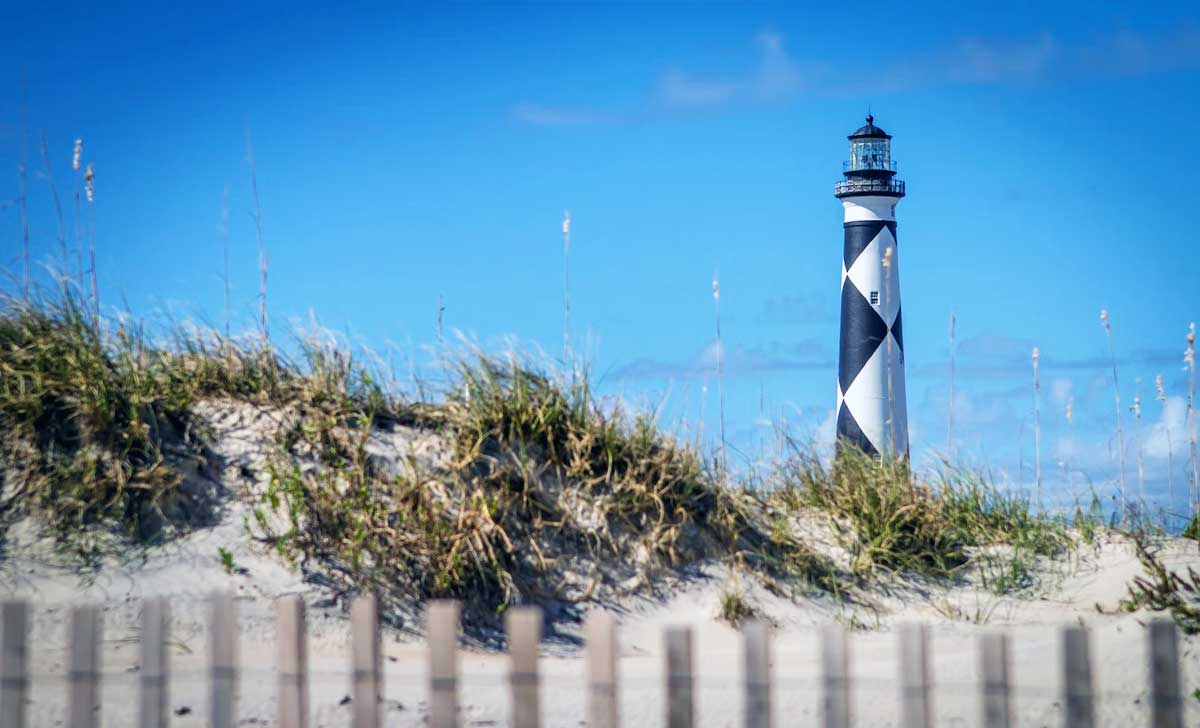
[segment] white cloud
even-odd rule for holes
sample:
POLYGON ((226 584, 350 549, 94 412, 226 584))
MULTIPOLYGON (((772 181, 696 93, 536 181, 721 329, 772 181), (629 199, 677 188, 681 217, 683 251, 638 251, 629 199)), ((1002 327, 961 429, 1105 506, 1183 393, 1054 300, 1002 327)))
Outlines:
POLYGON ((955 402, 954 420, 956 429, 960 426, 967 428, 989 428, 995 426, 1014 426, 1019 418, 1018 412, 1010 401, 1010 394, 1006 392, 982 392, 970 394, 960 388, 955 393, 955 402))
MULTIPOLYGON (((764 30, 754 38, 757 60, 744 71, 706 74, 685 71, 677 64, 670 64, 650 81, 645 104, 614 111, 520 103, 511 109, 514 120, 548 127, 605 123, 647 116, 657 111, 703 111, 723 108, 733 104, 775 102, 806 94, 843 97, 848 87, 861 94, 960 84, 1023 83, 1102 76, 1131 76, 1200 66, 1200 25, 1184 23, 1165 33, 1149 34, 1128 31, 1097 36, 1084 41, 1064 40, 1047 33, 1017 39, 970 37, 952 38, 943 45, 881 60, 864 56, 865 68, 843 63, 832 64, 815 56, 799 59, 788 52, 783 34, 764 30)), ((1061 362, 1061 366, 1097 367, 1099 361, 1061 362)), ((1028 346, 1018 356, 1028 358, 1028 346)))
POLYGON ((1059 43, 1047 33, 1035 38, 1006 43, 975 38, 964 38, 947 54, 942 69, 947 80, 986 82, 1013 80, 1031 80, 1050 68, 1060 50, 1059 43))
POLYGON ((718 351, 722 353, 722 367, 725 375, 730 377, 759 372, 819 369, 828 371, 836 366, 836 361, 823 340, 810 338, 787 344, 775 341, 752 347, 719 345, 714 338, 695 357, 681 361, 671 361, 643 358, 624 364, 609 372, 604 378, 616 380, 640 378, 688 378, 715 375, 718 361, 718 351))
POLYGON ((751 80, 750 88, 755 96, 761 100, 773 100, 788 97, 802 90, 805 84, 805 74, 803 70, 785 50, 783 35, 765 30, 756 39, 761 52, 760 65, 756 74, 751 80))
POLYGON ((525 123, 541 126, 574 126, 596 124, 617 121, 622 118, 620 114, 583 108, 558 108, 529 103, 519 103, 512 108, 511 113, 513 119, 525 123))
POLYGON ((1065 407, 1066 403, 1072 399, 1073 395, 1073 380, 1067 377, 1057 377, 1051 381, 1049 389, 1051 402, 1061 407, 1065 407))
MULTIPOLYGON (((1050 472, 1046 468, 1053 467, 1061 470, 1064 465, 1069 464, 1072 475, 1083 474, 1093 484, 1115 483, 1119 477, 1119 456, 1116 436, 1094 433, 1073 433, 1056 438, 1043 455, 1044 474, 1050 472)), ((1126 436, 1126 477, 1129 484, 1136 484, 1136 451, 1131 438, 1126 436)), ((1033 453, 1031 448, 1027 453, 1028 462, 1032 462, 1033 453)))
POLYGON ((1150 427, 1144 441, 1144 450, 1147 457, 1158 459, 1167 459, 1169 445, 1175 457, 1186 456, 1188 446, 1187 411, 1186 400, 1182 397, 1168 397, 1163 405, 1159 420, 1150 427))
POLYGON ((814 438, 817 445, 822 448, 832 448, 836 441, 836 428, 837 414, 835 410, 830 409, 825 417, 815 430, 814 434, 814 438))
POLYGON ((724 81, 698 78, 675 68, 668 68, 660 77, 655 93, 656 102, 663 107, 674 109, 687 109, 722 105, 732 99, 739 89, 735 83, 724 81))
POLYGON ((654 105, 664 109, 678 110, 717 107, 739 100, 763 102, 785 99, 802 91, 806 85, 806 70, 792 58, 785 48, 783 35, 765 30, 756 36, 755 43, 759 52, 758 63, 752 71, 746 74, 728 77, 703 77, 687 73, 675 67, 667 69, 660 78, 652 96, 654 105))

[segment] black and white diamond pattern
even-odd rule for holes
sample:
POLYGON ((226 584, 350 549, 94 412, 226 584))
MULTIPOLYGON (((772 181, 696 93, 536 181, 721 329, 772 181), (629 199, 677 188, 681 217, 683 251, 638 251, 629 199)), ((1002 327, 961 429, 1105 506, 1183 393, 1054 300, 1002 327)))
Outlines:
POLYGON ((841 334, 837 399, 837 435, 869 453, 893 452, 907 454, 908 448, 902 327, 899 287, 899 274, 894 221, 872 220, 845 223, 845 250, 842 271, 841 334), (889 342, 891 363, 892 407, 888 400, 889 342), (885 269, 883 260, 887 247, 892 247, 890 267, 885 269), (873 291, 878 304, 871 304, 873 291))

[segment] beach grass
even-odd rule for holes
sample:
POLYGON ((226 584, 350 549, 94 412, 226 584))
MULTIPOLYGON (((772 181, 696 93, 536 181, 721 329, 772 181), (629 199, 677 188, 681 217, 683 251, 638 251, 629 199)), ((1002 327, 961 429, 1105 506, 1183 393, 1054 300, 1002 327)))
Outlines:
POLYGON ((1006 492, 992 485, 983 474, 962 468, 943 467, 932 479, 915 475, 906 459, 878 459, 850 446, 839 447, 835 458, 828 465, 810 448, 792 441, 790 456, 781 464, 774 498, 795 508, 811 507, 828 515, 851 554, 851 570, 866 577, 881 570, 941 578, 958 576, 971 566, 977 566, 986 586, 1002 594, 1032 585, 1038 559, 1056 557, 1066 552, 1075 543, 1066 521, 1040 514, 1026 497, 1006 492))
MULTIPOLYGON (((177 328, 152 339, 128 319, 102 326, 85 301, 66 292, 53 299, 0 301, 0 462, 3 468, 3 524, 35 514, 65 550, 91 563, 118 539, 150 546, 201 525, 216 504, 184 487, 188 468, 204 469, 211 445, 195 406, 207 400, 232 400, 287 413, 274 432, 264 486, 253 492, 248 536, 352 592, 372 590, 394 601, 446 597, 463 599, 473 620, 494 622, 509 606, 526 603, 572 604, 663 592, 707 562, 720 564, 780 595, 827 594, 843 600, 885 573, 955 581, 972 573, 986 589, 1005 595, 1037 588, 1046 564, 1093 540, 1104 526, 1095 509, 1078 509, 1073 520, 1043 513, 1025 496, 996 487, 982 472, 948 466, 917 474, 906 460, 877 459, 843 446, 830 463, 794 440, 767 480, 733 479, 695 444, 681 441, 657 427, 651 415, 596 396, 585 366, 564 372, 513 353, 493 355, 471 348, 442 354, 446 380, 437 394, 410 401, 381 384, 385 379, 347 349, 301 337, 298 361, 291 361, 260 336, 239 342, 218 333, 177 328), (443 457, 432 465, 412 456, 399 474, 381 467, 369 451, 373 436, 400 430, 434 438, 443 457), (814 514, 827 518, 850 557, 845 564, 815 547, 800 521, 814 514)), ((736 621, 747 593, 738 589, 721 611, 736 621)))

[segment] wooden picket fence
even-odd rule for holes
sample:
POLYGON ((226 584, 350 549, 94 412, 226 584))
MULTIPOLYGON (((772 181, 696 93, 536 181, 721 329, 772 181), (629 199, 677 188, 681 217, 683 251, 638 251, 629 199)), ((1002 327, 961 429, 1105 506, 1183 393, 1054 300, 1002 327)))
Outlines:
MULTIPOLYGON (((432 601, 425 611, 429 650, 429 724, 434 728, 457 728, 460 719, 458 706, 460 605, 453 601, 432 601)), ((276 601, 278 696, 279 728, 308 728, 309 710, 304 601, 296 595, 276 601)), ((368 595, 355 600, 351 608, 352 725, 356 728, 380 728, 383 683, 380 632, 376 599, 368 595)), ((68 728, 98 728, 100 610, 92 605, 73 608, 69 627, 68 728)), ((535 608, 514 608, 506 616, 510 652, 511 724, 514 728, 541 728, 538 652, 542 629, 541 612, 535 608)), ((168 604, 163 598, 143 602, 138 725, 142 728, 165 728, 168 718, 168 604)), ((0 727, 25 728, 29 686, 28 656, 29 606, 23 601, 4 602, 0 616, 0 727)), ((616 625, 611 614, 596 612, 586 623, 587 725, 591 728, 617 728, 619 723, 616 625)), ((210 603, 210 725, 214 728, 232 728, 235 724, 237 622, 232 594, 215 594, 210 603)), ((1154 728, 1184 728, 1178 633, 1172 620, 1156 619, 1149 624, 1150 725, 1154 728)), ((906 625, 899 630, 901 727, 928 728, 933 726, 927 631, 923 625, 906 625)), ((697 724, 692 633, 687 627, 673 627, 665 633, 665 724, 670 728, 691 728, 697 724)), ((1064 727, 1090 728, 1096 724, 1087 631, 1077 625, 1062 629, 1064 727)), ((769 628, 759 622, 743 626, 744 725, 748 728, 772 727, 771 649, 769 628)), ((825 728, 849 728, 852 685, 845 632, 833 623, 821 631, 821 725, 825 728)), ((980 636, 981 712, 978 725, 988 728, 1011 727, 1009 644, 1005 634, 990 633, 980 636)))

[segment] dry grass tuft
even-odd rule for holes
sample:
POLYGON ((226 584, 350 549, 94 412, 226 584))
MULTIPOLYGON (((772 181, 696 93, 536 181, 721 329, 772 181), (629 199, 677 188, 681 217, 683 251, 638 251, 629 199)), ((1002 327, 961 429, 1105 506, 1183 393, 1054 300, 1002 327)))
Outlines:
POLYGON ((0 311, 0 463, 3 475, 3 511, 6 523, 32 509, 43 515, 62 542, 81 555, 94 557, 101 543, 92 526, 101 525, 140 539, 155 539, 164 521, 187 519, 195 514, 180 512, 171 517, 163 511, 168 502, 188 512, 190 504, 178 502, 180 475, 166 464, 166 456, 195 457, 203 448, 192 430, 187 410, 197 384, 183 372, 181 359, 149 348, 137 333, 122 331, 113 343, 102 342, 83 304, 69 297, 54 306, 7 300, 0 311))
POLYGON ((728 586, 722 590, 717 618, 736 628, 748 621, 757 620, 769 621, 757 606, 750 599, 746 592, 737 586, 728 586))
POLYGON ((1200 574, 1192 567, 1188 566, 1186 577, 1167 568, 1158 557, 1148 534, 1142 531, 1131 534, 1138 558, 1145 572, 1144 576, 1136 576, 1128 588, 1129 597, 1121 601, 1119 608, 1128 611, 1135 611, 1142 608, 1168 612, 1184 634, 1200 634, 1200 574))
POLYGON ((750 493, 725 487, 704 469, 698 453, 657 430, 648 418, 601 406, 592 396, 585 376, 556 378, 523 365, 515 355, 504 359, 477 354, 458 359, 446 401, 403 416, 378 396, 351 395, 316 412, 305 408, 284 440, 286 466, 277 471, 258 516, 259 531, 290 557, 319 556, 348 590, 369 588, 396 598, 462 598, 473 623, 486 625, 512 604, 553 602, 570 612, 574 603, 605 600, 629 593, 654 593, 705 560, 734 561, 780 589, 836 588, 835 570, 785 529, 774 528, 772 508, 750 493), (447 441, 451 457, 443 467, 415 467, 410 474, 388 475, 374 466, 366 450, 371 433, 400 421, 436 428, 447 441), (295 467, 296 457, 317 454, 315 468, 295 467), (283 513, 288 516, 283 529, 272 526, 283 513))
POLYGON ((792 456, 781 466, 780 485, 773 497, 797 507, 811 507, 829 514, 852 556, 851 569, 864 577, 880 569, 941 578, 957 575, 970 566, 977 566, 986 586, 999 594, 1035 586, 1035 560, 1061 554, 1072 545, 1066 524, 1037 514, 1028 500, 1001 492, 975 472, 951 469, 943 472, 935 485, 915 479, 906 460, 877 460, 850 446, 841 447, 831 468, 824 465, 813 453, 793 443, 792 456))
POLYGON ((6 523, 24 514, 38 514, 60 541, 88 560, 98 556, 108 534, 150 544, 196 525, 203 510, 214 505, 184 491, 180 467, 202 465, 206 447, 190 411, 201 398, 233 398, 286 411, 269 484, 261 494, 251 531, 287 556, 340 582, 346 590, 373 588, 398 600, 456 596, 467 602, 474 618, 495 616, 509 605, 525 602, 572 604, 630 593, 652 593, 709 560, 735 563, 779 591, 837 588, 835 570, 791 533, 774 507, 748 490, 728 486, 705 468, 699 452, 656 429, 650 418, 603 405, 592 396, 585 372, 555 378, 518 360, 474 354, 457 359, 446 396, 436 402, 401 402, 347 352, 311 342, 304 344, 302 364, 288 362, 260 338, 246 346, 220 336, 177 335, 167 343, 151 344, 140 329, 121 328, 106 339, 85 304, 68 295, 60 302, 4 301, 0 316, 0 443, 6 523), (441 439, 445 462, 389 472, 368 452, 371 439, 400 427, 441 439))

